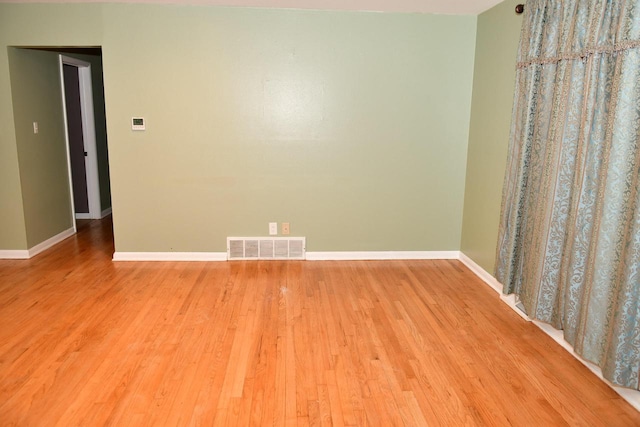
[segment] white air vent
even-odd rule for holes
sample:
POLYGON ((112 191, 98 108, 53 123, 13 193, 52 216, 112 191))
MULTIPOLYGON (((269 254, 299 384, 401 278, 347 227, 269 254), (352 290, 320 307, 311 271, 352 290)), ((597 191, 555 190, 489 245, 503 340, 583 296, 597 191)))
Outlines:
POLYGON ((266 259, 305 259, 306 242, 304 237, 227 237, 227 254, 229 260, 266 259))

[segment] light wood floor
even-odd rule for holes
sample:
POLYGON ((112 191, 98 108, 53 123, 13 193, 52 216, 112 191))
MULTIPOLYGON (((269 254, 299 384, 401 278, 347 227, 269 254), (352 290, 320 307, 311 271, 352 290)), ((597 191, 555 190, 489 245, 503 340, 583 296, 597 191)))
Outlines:
POLYGON ((349 425, 354 426, 492 425, 549 426, 639 426, 640 414, 532 324, 528 324, 500 302, 497 295, 457 261, 155 263, 113 263, 110 221, 93 221, 85 224, 77 235, 29 261, 0 261, 0 426, 202 425, 263 426, 349 425))

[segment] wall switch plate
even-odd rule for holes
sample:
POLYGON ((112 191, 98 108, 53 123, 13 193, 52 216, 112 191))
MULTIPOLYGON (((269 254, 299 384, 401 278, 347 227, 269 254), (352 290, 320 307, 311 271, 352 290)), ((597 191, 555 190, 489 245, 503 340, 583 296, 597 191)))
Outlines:
POLYGON ((272 235, 276 235, 278 234, 277 227, 277 222, 270 222, 269 225, 269 234, 272 235))
POLYGON ((284 235, 288 235, 290 232, 290 224, 287 222, 283 222, 281 226, 281 233, 284 235))
POLYGON ((33 132, 34 134, 38 134, 39 130, 38 126, 38 122, 33 122, 33 132))

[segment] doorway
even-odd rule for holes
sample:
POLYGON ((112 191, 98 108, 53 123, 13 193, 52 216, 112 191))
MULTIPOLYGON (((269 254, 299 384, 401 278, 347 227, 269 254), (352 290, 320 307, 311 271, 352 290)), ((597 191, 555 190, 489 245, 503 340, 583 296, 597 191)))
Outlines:
MULTIPOLYGON (((78 220, 85 219, 98 219, 102 218, 110 213, 110 195, 107 194, 108 206, 104 206, 101 199, 105 199, 103 192, 105 186, 100 183, 99 155, 96 138, 96 122, 93 98, 94 85, 92 79, 92 67, 91 63, 66 55, 60 54, 59 59, 62 90, 63 109, 65 120, 65 129, 67 141, 67 149, 69 180, 72 204, 72 212, 74 223, 78 220)), ((103 161, 103 168, 108 168, 106 153, 102 153, 103 161)))
POLYGON ((68 140, 69 161, 71 170, 72 191, 73 195, 74 213, 76 219, 87 219, 91 218, 89 206, 87 175, 87 152, 84 146, 84 142, 82 118, 82 107, 81 103, 79 73, 78 67, 63 63, 64 94, 66 111, 66 121, 68 140))

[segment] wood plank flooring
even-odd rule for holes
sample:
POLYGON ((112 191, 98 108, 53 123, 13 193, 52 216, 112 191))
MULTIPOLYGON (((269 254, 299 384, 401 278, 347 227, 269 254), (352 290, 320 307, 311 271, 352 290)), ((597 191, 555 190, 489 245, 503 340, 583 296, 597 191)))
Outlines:
POLYGON ((0 261, 0 426, 308 426, 449 426, 472 425, 501 426, 640 426, 640 414, 531 323, 527 323, 500 302, 496 294, 457 261, 279 262, 178 263, 174 262, 112 262, 111 224, 108 220, 87 222, 77 235, 29 261, 0 261))

